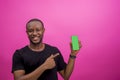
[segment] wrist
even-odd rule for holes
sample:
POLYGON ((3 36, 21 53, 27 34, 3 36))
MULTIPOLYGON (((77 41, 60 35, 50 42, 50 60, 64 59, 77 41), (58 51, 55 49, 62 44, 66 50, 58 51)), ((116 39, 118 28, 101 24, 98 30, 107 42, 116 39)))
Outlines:
POLYGON ((70 54, 70 58, 72 59, 76 59, 76 55, 74 55, 70 54))
POLYGON ((69 55, 76 56, 76 54, 74 53, 72 53, 69 55))

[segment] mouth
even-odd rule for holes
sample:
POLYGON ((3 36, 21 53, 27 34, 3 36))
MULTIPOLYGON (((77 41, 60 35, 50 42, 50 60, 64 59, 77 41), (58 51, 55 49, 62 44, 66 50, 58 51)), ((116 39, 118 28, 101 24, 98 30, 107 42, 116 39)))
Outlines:
POLYGON ((32 37, 33 42, 34 41, 37 41, 41 38, 39 37, 32 37))
POLYGON ((41 42, 42 40, 42 36, 30 36, 29 38, 31 43, 32 43, 36 44, 41 42))

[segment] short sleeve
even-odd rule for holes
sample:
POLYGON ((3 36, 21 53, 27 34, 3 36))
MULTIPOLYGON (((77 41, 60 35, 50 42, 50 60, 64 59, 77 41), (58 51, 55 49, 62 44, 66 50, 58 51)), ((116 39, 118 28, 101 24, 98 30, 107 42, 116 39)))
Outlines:
POLYGON ((16 50, 14 54, 13 53, 12 62, 12 73, 17 70, 24 70, 24 68, 23 59, 19 50, 16 50))
POLYGON ((65 69, 67 64, 66 64, 62 55, 60 51, 57 49, 58 53, 59 51, 59 56, 57 58, 57 71, 61 71, 61 70, 65 69))

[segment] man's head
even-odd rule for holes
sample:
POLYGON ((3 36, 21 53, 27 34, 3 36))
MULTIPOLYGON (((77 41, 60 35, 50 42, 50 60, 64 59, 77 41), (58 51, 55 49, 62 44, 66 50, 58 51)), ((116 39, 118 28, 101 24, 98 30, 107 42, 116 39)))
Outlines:
POLYGON ((37 19, 32 19, 28 21, 26 25, 26 31, 31 44, 40 44, 42 42, 44 31, 45 31, 43 22, 41 20, 37 19))

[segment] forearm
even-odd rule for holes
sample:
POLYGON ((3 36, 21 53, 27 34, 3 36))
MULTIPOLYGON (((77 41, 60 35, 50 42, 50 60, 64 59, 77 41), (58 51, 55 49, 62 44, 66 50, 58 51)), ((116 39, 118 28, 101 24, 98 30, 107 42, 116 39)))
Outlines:
POLYGON ((46 69, 44 64, 42 65, 36 69, 32 72, 28 74, 22 76, 15 80, 37 80, 46 69))
POLYGON ((64 79, 65 80, 69 80, 69 76, 70 77, 72 72, 73 72, 75 61, 75 59, 71 58, 70 57, 66 68, 65 70, 64 79))

